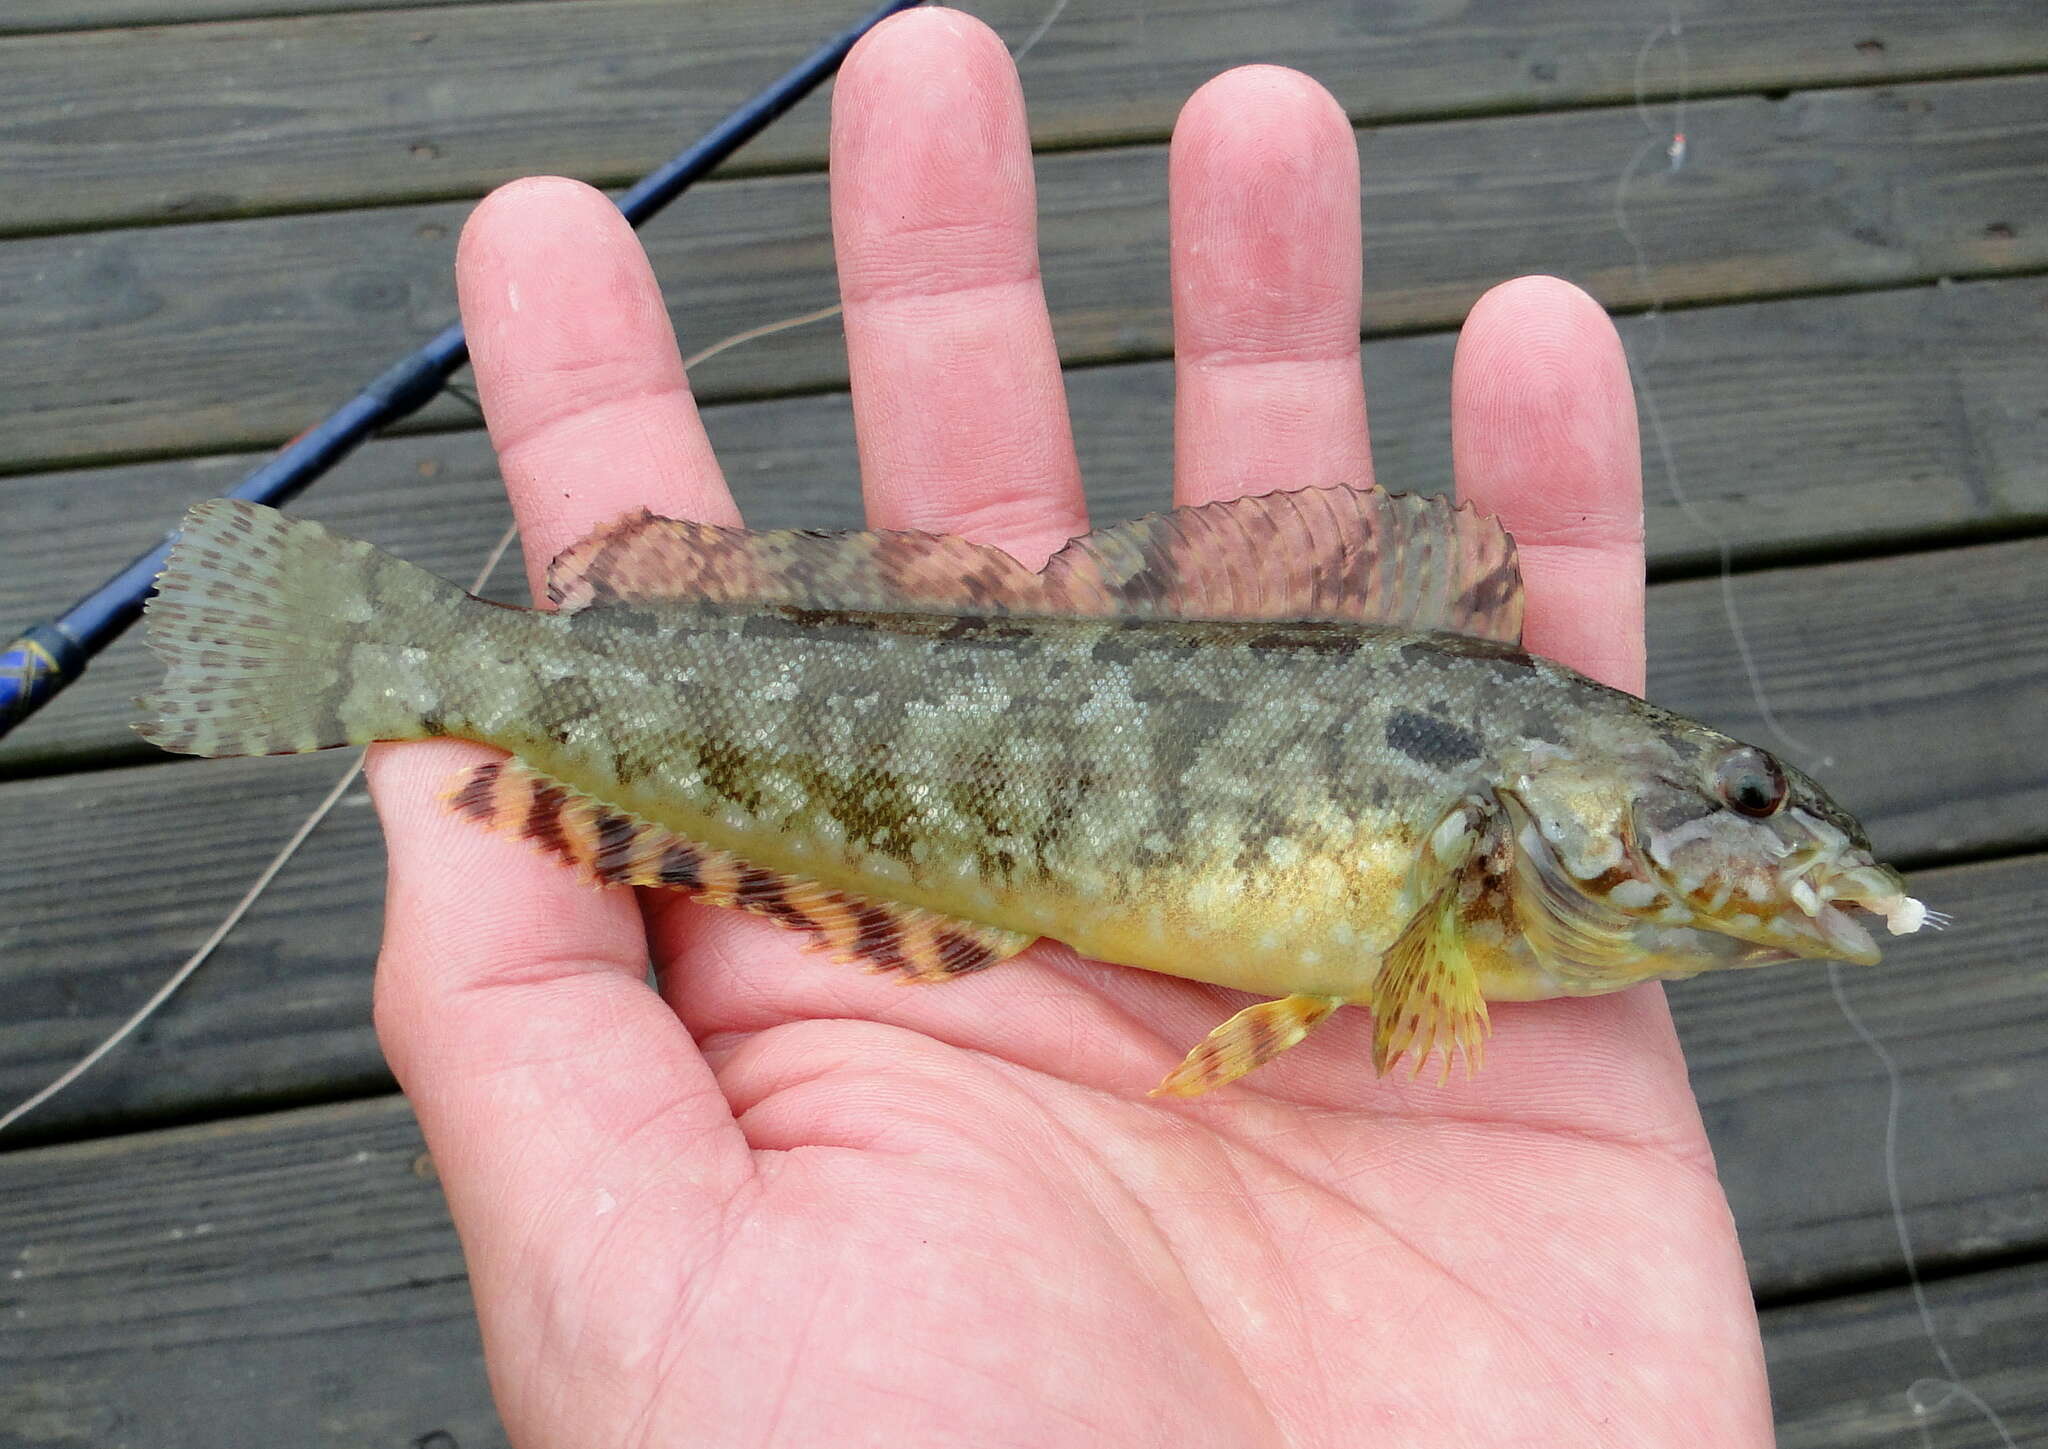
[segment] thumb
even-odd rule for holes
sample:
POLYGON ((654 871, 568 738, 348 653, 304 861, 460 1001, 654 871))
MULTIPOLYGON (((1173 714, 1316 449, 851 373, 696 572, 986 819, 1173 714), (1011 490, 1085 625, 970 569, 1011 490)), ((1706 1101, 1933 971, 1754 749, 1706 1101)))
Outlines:
MULTIPOLYGON (((537 1321, 533 1304, 606 1300, 619 1277, 635 1272, 630 1253, 600 1261, 600 1248, 643 1219, 659 1219, 659 1239, 675 1247, 714 1229, 726 1203, 751 1175, 751 1155, 716 1080, 683 1025, 648 984, 647 946, 633 892, 585 888, 525 843, 488 833, 449 811, 442 800, 452 775, 492 754, 467 744, 435 742, 375 748, 368 772, 390 851, 388 901, 376 993, 376 1025, 384 1049, 420 1120, 464 1244, 485 1336, 496 1352, 540 1332, 559 1333, 566 1325, 537 1321)), ((580 1336, 618 1331, 596 1323, 567 1325, 580 1336)))

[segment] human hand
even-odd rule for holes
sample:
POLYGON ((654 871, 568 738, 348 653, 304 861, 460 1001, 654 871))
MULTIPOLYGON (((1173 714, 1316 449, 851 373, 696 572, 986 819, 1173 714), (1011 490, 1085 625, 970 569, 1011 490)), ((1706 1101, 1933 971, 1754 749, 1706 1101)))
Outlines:
MULTIPOLYGON (((430 1143, 468 1258, 498 1406, 515 1442, 537 1446, 758 1445, 1768 1445, 1771 1433, 1758 1336, 1741 1261, 1660 990, 1497 1009, 1486 1069, 1469 1083, 1373 1079, 1368 1014, 1351 1009, 1249 1080, 1190 1104, 1145 1093, 1242 995, 1082 960, 1048 942, 965 982, 918 990, 832 963, 765 921, 660 895, 586 889, 544 856, 450 815, 439 796, 479 747, 437 742, 378 749, 371 769, 392 859, 377 1027, 430 1143)), ((1054 345, 1037 274, 1030 158, 1015 74, 996 37, 959 13, 924 9, 882 26, 848 60, 834 97, 833 206, 865 492, 873 524, 962 533, 1038 561, 1086 524, 1054 345)), ((1171 150, 1179 501, 1371 478, 1358 359, 1360 253, 1355 143, 1332 98, 1296 73, 1255 67, 1210 82, 1183 111, 1171 150)), ((572 182, 527 181, 484 201, 463 236, 458 272, 479 380, 534 579, 558 549, 628 508, 734 522, 643 253, 608 201, 572 182)), ((1490 292, 1464 328, 1452 387, 1458 488, 1517 533, 1529 592, 1529 645, 1627 688, 1641 688, 1640 475, 1626 366, 1600 308, 1566 284, 1531 277, 1490 292)))

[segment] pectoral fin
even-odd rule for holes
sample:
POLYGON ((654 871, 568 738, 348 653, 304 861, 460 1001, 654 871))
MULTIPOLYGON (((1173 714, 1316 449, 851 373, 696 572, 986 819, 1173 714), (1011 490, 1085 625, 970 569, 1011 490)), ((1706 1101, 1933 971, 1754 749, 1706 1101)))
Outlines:
POLYGON ((1198 1096, 1241 1077, 1304 1039, 1311 1029, 1343 1003, 1342 998, 1294 995, 1248 1006, 1212 1031, 1150 1095, 1198 1096))
POLYGON ((1501 889, 1496 875, 1502 864, 1494 847, 1504 822, 1492 803, 1475 799, 1460 803, 1431 834, 1423 877, 1434 886, 1384 957, 1370 997, 1375 1018, 1373 1057, 1376 1072, 1383 1077, 1404 1054, 1414 1051, 1416 1075, 1441 1039, 1444 1047, 1442 1077, 1448 1078, 1453 1053, 1462 1053, 1469 1073, 1481 1065, 1483 1041, 1490 1028, 1486 1005, 1463 938, 1462 918, 1489 892, 1501 889))
POLYGON ((1463 1053, 1468 1073, 1481 1066, 1484 1038, 1490 1029, 1487 1009, 1468 956, 1457 939, 1455 915, 1432 903, 1414 920, 1386 956, 1372 993, 1375 1024, 1373 1055, 1375 1070, 1383 1077, 1404 1054, 1414 1050, 1416 1075, 1441 1038, 1444 1044, 1442 1077, 1448 1078, 1453 1051, 1463 1053))

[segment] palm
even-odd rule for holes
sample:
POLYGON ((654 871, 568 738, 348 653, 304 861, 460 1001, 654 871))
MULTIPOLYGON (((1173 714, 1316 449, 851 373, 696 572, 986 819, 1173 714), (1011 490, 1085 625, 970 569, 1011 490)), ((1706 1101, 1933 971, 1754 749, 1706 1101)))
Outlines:
POLYGON ((667 1442, 711 1413, 777 1443, 917 1442, 920 1428, 952 1443, 1392 1444, 1741 1442, 1754 1422, 1755 1341, 1722 1200, 1655 997, 1506 1012, 1492 1067, 1474 1084, 1374 1083, 1366 1069, 1366 1017, 1344 1013, 1307 1048, 1212 1102, 1189 1108, 1143 1097, 1190 1031, 1220 1016, 1226 992, 1101 968, 1045 946, 978 980, 929 990, 879 983, 787 947, 771 927, 730 920, 664 970, 670 1000, 695 1030, 743 1130, 751 1157, 687 1234, 659 1181, 564 1244, 562 1219, 541 1222, 527 1250, 556 1258, 579 1303, 564 1335, 517 1336, 531 1357, 502 1366, 512 1418, 546 1421, 563 1345, 646 1366, 611 1430, 584 1425, 590 1443, 667 1442), (703 1371, 720 1359, 745 1365, 737 1384, 703 1371))
MULTIPOLYGON (((1256 1077, 1194 1104, 1144 1094, 1241 996, 1083 961, 1051 944, 950 986, 909 989, 805 953, 768 923, 664 897, 582 891, 535 854, 449 819, 435 792, 474 747, 438 744, 382 752, 374 772, 393 862, 378 1024, 425 1127, 466 1244, 497 1395, 515 1440, 541 1445, 1767 1443, 1758 1340, 1731 1228, 1659 995, 1500 1009, 1486 1070, 1470 1083, 1372 1079, 1363 1012, 1346 1011, 1256 1077)), ((964 530, 1035 559, 1082 525, 1057 368, 1030 259, 1030 195, 1014 81, 992 38, 964 18, 926 10, 884 27, 850 61, 835 102, 834 207, 867 495, 878 524, 964 530)), ((1349 131, 1326 97, 1296 76, 1256 70, 1207 87, 1176 129, 1173 170, 1180 418, 1176 488, 1181 499, 1369 477, 1356 359, 1358 242, 1349 131), (1255 214, 1237 199, 1251 173, 1287 178, 1255 214)), ((547 183, 510 189, 478 210, 460 271, 479 375, 533 567, 596 522, 637 504, 713 518, 730 511, 637 249, 594 195, 547 183), (517 277, 545 277, 550 306, 521 311, 505 299, 517 277)), ((1507 520, 1525 545, 1534 646, 1631 687, 1640 682, 1638 483, 1624 367, 1598 310, 1557 284, 1524 284, 1482 302, 1461 346, 1453 420, 1462 491, 1507 520)))

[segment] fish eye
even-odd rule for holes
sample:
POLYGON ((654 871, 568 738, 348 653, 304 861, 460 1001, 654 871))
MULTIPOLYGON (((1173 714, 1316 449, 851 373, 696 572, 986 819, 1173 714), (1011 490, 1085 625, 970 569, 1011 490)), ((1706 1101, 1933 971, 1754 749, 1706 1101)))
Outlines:
POLYGON ((1715 786, 1722 803, 1739 813, 1754 818, 1764 818, 1776 814, 1787 797, 1787 781, 1777 761, 1765 751, 1746 746, 1730 751, 1717 767, 1715 786))

